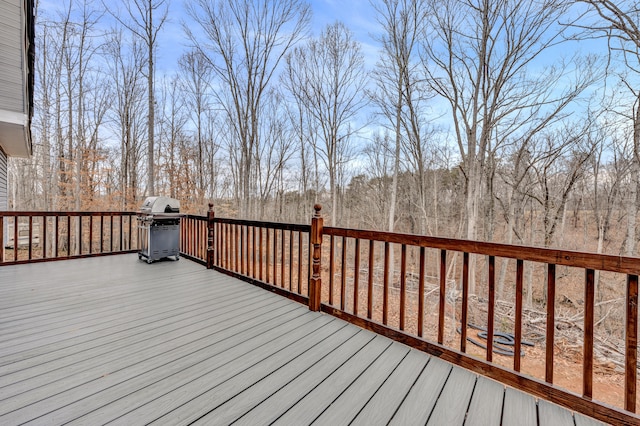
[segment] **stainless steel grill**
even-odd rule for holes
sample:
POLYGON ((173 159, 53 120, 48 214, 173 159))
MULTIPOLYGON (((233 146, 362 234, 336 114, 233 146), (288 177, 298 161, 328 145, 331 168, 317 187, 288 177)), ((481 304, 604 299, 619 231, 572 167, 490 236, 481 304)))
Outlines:
POLYGON ((172 198, 159 196, 155 196, 146 198, 137 215, 138 223, 138 240, 140 243, 140 248, 138 254, 139 259, 146 258, 147 263, 151 263, 157 260, 174 256, 174 260, 179 260, 180 219, 183 215, 180 212, 180 205, 178 200, 172 198))

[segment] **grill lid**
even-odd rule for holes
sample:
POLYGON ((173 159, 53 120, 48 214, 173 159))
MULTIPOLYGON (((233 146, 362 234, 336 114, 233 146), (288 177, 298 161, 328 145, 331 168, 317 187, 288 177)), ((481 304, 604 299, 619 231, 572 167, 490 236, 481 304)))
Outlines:
POLYGON ((141 213, 150 215, 163 214, 174 214, 179 213, 180 209, 180 204, 178 200, 172 198, 160 196, 153 196, 145 199, 145 200, 140 209, 141 213))

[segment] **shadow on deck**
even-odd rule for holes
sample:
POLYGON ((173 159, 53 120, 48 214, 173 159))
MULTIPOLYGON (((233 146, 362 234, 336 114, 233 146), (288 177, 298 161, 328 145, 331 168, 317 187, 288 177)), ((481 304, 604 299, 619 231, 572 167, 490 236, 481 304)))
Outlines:
POLYGON ((326 314, 309 311, 308 307, 188 261, 143 264, 134 254, 0 267, 0 424, 105 424, 156 424, 369 424, 588 425, 601 423, 470 372, 326 314))

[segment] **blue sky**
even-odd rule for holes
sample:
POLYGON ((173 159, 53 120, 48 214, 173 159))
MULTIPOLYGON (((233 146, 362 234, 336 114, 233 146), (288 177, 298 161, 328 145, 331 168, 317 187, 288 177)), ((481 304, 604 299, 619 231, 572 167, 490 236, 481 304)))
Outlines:
MULTIPOLYGON (((368 68, 372 67, 377 59, 379 48, 371 35, 379 31, 379 25, 375 17, 375 12, 369 0, 313 0, 309 1, 312 10, 311 34, 317 36, 327 24, 331 24, 337 21, 342 21, 354 34, 355 39, 361 43, 362 51, 366 58, 366 64, 368 68)), ((178 58, 187 48, 181 22, 189 17, 184 12, 184 0, 169 0, 170 4, 169 20, 166 24, 159 41, 158 63, 160 72, 169 72, 176 67, 178 58)))

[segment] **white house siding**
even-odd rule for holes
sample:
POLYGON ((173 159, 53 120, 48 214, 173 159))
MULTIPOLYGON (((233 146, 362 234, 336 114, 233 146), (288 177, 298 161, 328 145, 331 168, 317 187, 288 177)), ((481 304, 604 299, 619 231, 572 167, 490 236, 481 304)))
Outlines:
POLYGON ((0 15, 2 23, 0 27, 0 110, 21 113, 26 113, 25 90, 26 62, 23 51, 25 45, 23 15, 23 0, 0 0, 0 15))

